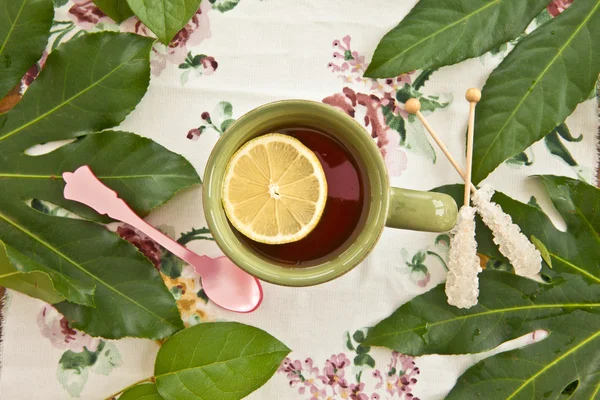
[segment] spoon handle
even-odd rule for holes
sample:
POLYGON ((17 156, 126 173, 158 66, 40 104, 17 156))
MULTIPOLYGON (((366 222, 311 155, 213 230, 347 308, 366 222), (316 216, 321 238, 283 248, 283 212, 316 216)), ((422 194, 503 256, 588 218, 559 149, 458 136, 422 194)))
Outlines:
POLYGON ((197 255, 147 223, 141 218, 129 207, 125 201, 118 197, 117 193, 106 186, 96 177, 88 166, 82 166, 72 173, 68 172, 63 173, 63 178, 66 183, 64 190, 64 198, 85 204, 101 214, 105 214, 112 218, 126 223, 134 227, 145 234, 172 253, 181 259, 191 264, 198 264, 194 259, 197 255))

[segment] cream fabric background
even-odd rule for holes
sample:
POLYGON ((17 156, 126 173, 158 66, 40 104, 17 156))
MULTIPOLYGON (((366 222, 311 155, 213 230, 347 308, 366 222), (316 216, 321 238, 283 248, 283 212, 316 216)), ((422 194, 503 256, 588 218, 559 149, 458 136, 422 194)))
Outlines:
MULTIPOLYGON (((196 141, 186 139, 187 131, 200 125, 202 111, 211 111, 219 100, 232 102, 235 118, 259 105, 281 99, 300 98, 320 101, 348 85, 326 68, 333 50, 331 42, 350 34, 353 49, 369 58, 380 37, 405 16, 417 0, 328 0, 242 0, 236 8, 226 13, 211 11, 209 17, 212 36, 189 50, 214 56, 220 65, 214 74, 194 77, 183 87, 180 82, 180 70, 169 65, 159 77, 153 76, 149 90, 137 109, 122 123, 121 128, 149 137, 171 150, 183 154, 202 175, 207 157, 218 136, 209 130, 196 141)), ((238 321, 257 326, 271 333, 295 351, 289 357, 302 360, 310 356, 319 367, 333 354, 344 352, 344 334, 376 323, 423 290, 410 281, 399 249, 406 248, 412 253, 431 244, 437 235, 386 229, 377 247, 364 263, 348 274, 328 284, 300 289, 264 285, 265 301, 257 311, 248 315, 239 315, 208 306, 217 318, 238 321)), ((11 291, 6 302, 1 362, 0 398, 10 400, 32 399, 59 400, 70 398, 56 379, 57 363, 63 351, 54 347, 40 334, 36 320, 43 303, 11 291)), ((501 59, 487 55, 436 71, 422 91, 426 93, 451 93, 454 100, 449 109, 437 111, 427 118, 456 156, 462 155, 468 108, 463 94, 468 87, 482 87, 487 76, 501 59)), ((123 364, 108 376, 90 374, 81 399, 100 400, 133 382, 151 375, 157 345, 149 340, 127 339, 115 343, 122 356, 123 364)), ((530 167, 516 168, 503 165, 487 179, 497 188, 524 202, 534 193, 544 208, 549 210, 549 202, 534 182, 525 178, 534 174, 546 173, 576 177, 575 170, 548 152, 542 142, 532 146, 537 161, 530 167)), ((473 356, 430 356, 416 359, 422 372, 413 393, 423 400, 442 399, 459 375, 477 359, 473 356)), ((403 174, 392 179, 393 185, 427 190, 440 185, 458 182, 458 177, 437 149, 438 160, 435 164, 420 155, 406 151, 407 167, 403 174)), ((180 232, 206 225, 202 211, 200 186, 179 195, 151 214, 147 221, 155 225, 168 224, 180 232)), ((594 164, 596 122, 595 101, 586 101, 567 121, 574 135, 584 134, 583 142, 565 144, 583 168, 583 175, 590 180, 594 164)), ((249 399, 305 399, 311 396, 297 394, 283 374, 277 374, 249 399)), ((193 250, 215 256, 222 254, 214 243, 203 241, 190 244, 193 250)), ((444 280, 444 271, 439 263, 431 263, 428 267, 432 277, 426 291, 444 280)), ((390 351, 374 348, 371 352, 380 367, 389 361, 390 351)), ((360 82, 349 85, 357 90, 368 91, 368 87, 360 82)))

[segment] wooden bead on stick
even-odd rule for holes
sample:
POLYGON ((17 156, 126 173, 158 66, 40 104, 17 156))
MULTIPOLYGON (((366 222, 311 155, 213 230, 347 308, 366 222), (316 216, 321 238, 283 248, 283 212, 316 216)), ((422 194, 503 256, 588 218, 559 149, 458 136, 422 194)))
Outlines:
MULTIPOLYGON (((421 106, 420 101, 416 98, 412 98, 407 100, 405 104, 405 109, 408 113, 416 115, 421 122, 425 128, 442 151, 446 156, 452 165, 461 177, 465 180, 465 173, 450 153, 450 152, 430 125, 420 111, 421 106)), ((467 187, 473 192, 477 191, 475 187, 469 180, 466 183, 467 187)))
POLYGON ((471 103, 472 102, 476 103, 480 101, 481 97, 481 92, 479 89, 475 88, 472 88, 468 89, 465 96, 467 101, 471 103))
MULTIPOLYGON (((470 182, 471 180, 472 161, 473 153, 474 122, 475 116, 475 108, 477 103, 481 98, 481 91, 476 88, 471 88, 466 91, 465 97, 470 104, 469 116, 468 123, 467 146, 466 168, 464 178, 465 182, 470 182)), ((465 184, 464 197, 464 205, 467 206, 470 204, 470 188, 465 184)))
POLYGON ((420 101, 416 98, 412 98, 405 102, 405 109, 408 113, 413 114, 415 114, 420 111, 421 107, 420 101))

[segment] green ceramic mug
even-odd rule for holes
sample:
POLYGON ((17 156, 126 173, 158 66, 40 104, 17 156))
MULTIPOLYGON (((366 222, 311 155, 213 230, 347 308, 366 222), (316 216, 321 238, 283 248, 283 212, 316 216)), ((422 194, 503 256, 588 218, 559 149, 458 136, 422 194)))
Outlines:
POLYGON ((204 176, 203 189, 203 206, 209 228, 218 246, 235 264, 257 278, 276 284, 290 286, 306 286, 318 284, 337 278, 355 267, 372 251, 385 226, 396 228, 424 231, 441 232, 449 230, 454 226, 457 216, 457 205, 449 195, 396 188, 390 188, 385 164, 376 145, 368 133, 352 118, 336 108, 317 102, 301 100, 287 100, 267 104, 251 111, 232 124, 216 144, 208 160, 204 176), (317 264, 301 268, 279 263, 251 249, 242 241, 229 223, 222 205, 222 187, 227 163, 235 152, 245 143, 254 137, 284 129, 301 127, 315 129, 337 138, 362 166, 367 205, 361 217, 361 222, 345 245, 317 264))

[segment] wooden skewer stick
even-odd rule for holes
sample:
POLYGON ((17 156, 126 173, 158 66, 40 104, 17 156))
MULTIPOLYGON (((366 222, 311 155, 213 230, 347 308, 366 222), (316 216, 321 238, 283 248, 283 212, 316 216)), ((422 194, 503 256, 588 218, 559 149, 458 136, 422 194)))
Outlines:
MULTIPOLYGON (((472 159, 473 155, 473 144, 474 128, 475 108, 477 103, 481 98, 481 93, 479 89, 475 88, 471 88, 467 90, 465 97, 470 104, 470 107, 468 123, 467 146, 466 163, 465 182, 471 182, 472 159)), ((465 184, 464 197, 464 205, 469 207, 470 201, 470 194, 469 187, 465 184)))
POLYGON ((476 192, 476 187, 470 183, 470 179, 467 184, 467 182, 465 173, 456 161, 447 148, 421 113, 420 111, 421 105, 419 100, 415 98, 410 98, 405 104, 405 108, 407 112, 411 114, 415 114, 424 126, 438 146, 442 151, 463 180, 465 180, 465 185, 469 185, 472 192, 476 192))

